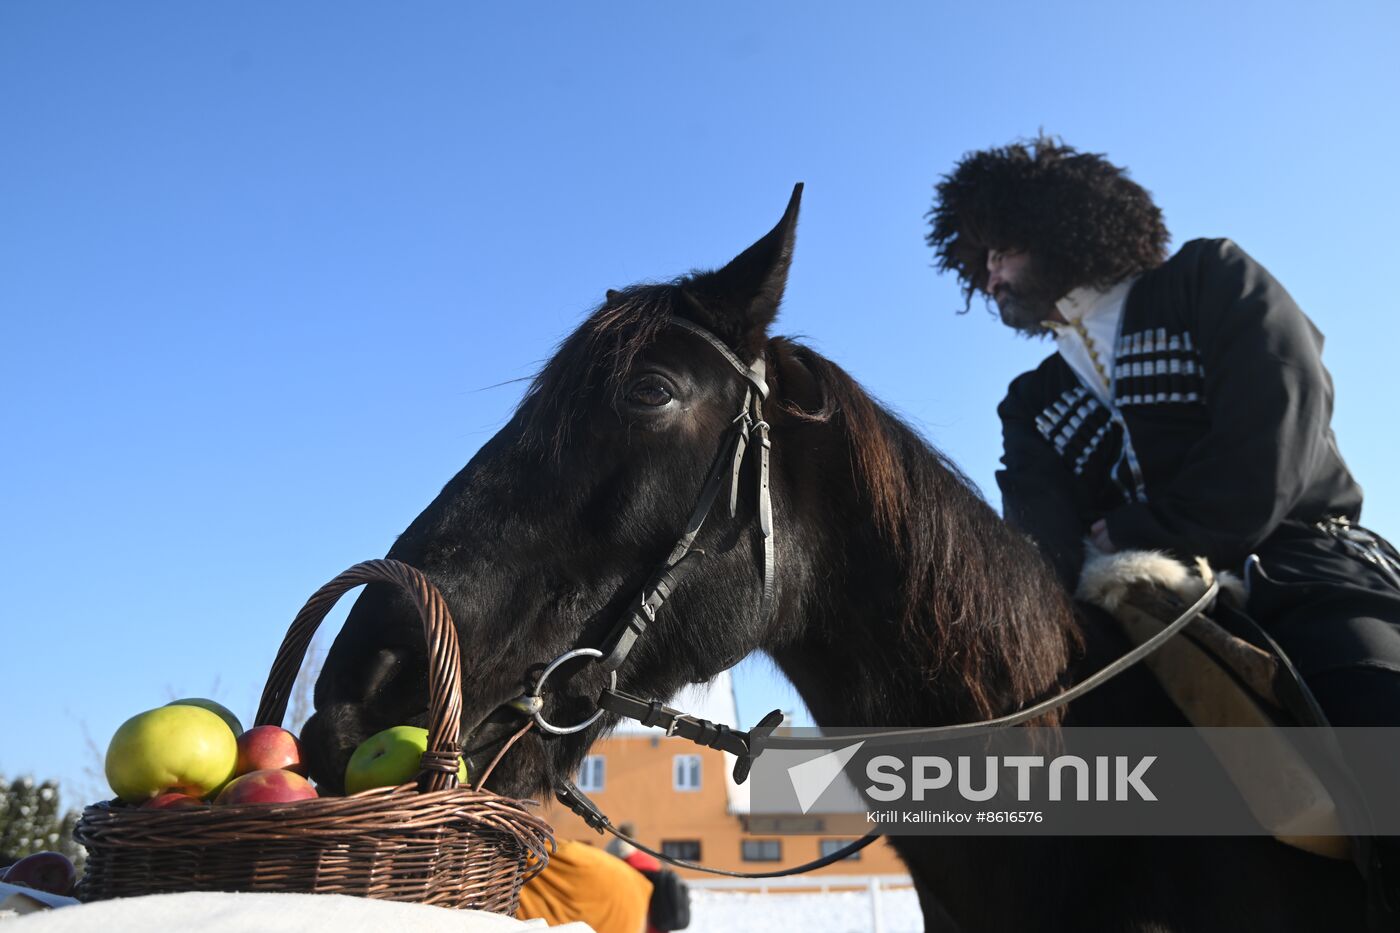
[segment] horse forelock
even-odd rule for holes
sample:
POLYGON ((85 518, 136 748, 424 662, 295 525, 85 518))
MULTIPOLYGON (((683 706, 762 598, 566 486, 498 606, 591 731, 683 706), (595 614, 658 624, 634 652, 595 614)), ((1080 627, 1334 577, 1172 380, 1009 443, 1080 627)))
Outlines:
POLYGON ((609 295, 609 299, 559 344, 553 357, 539 370, 519 405, 527 413, 521 442, 557 462, 573 433, 585 418, 595 393, 601 390, 610 403, 615 402, 623 380, 638 354, 653 343, 672 315, 679 291, 675 285, 638 285, 609 295))

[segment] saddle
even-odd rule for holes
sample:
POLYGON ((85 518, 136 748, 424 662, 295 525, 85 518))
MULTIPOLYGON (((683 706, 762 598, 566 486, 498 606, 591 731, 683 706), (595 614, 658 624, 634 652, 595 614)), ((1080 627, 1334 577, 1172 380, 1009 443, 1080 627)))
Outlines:
MULTIPOLYGON (((1306 757, 1290 742, 1281 728, 1300 724, 1287 697, 1280 695, 1280 685, 1286 683, 1280 658, 1231 632, 1204 613, 1144 661, 1171 700, 1191 723, 1200 728, 1245 727, 1261 729, 1263 754, 1257 743, 1246 751, 1205 731, 1203 737, 1256 818, 1278 841, 1317 855, 1344 860, 1353 858, 1352 841, 1343 829, 1335 798, 1306 757)), ((1089 546, 1076 598, 1106 609, 1132 643, 1140 644, 1159 632, 1204 593, 1215 574, 1202 559, 1194 569, 1159 551, 1132 551, 1104 554, 1089 546)), ((1221 598, 1242 607, 1245 594, 1242 582, 1232 574, 1221 573, 1221 598)))

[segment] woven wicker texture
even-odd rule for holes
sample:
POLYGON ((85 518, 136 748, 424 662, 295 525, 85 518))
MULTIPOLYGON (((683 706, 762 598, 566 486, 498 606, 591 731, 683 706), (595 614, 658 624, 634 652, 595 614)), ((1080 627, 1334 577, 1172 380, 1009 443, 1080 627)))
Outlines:
POLYGON ((456 766, 461 705, 460 658, 455 629, 442 596, 420 571, 394 560, 375 560, 355 565, 315 593, 293 622, 277 654, 257 714, 256 724, 281 725, 292 686, 317 627, 340 597, 354 587, 374 582, 395 584, 411 597, 423 619, 429 652, 429 746, 418 783, 296 803, 147 810, 109 802, 87 807, 73 835, 89 852, 77 896, 84 901, 178 891, 267 891, 347 894, 436 905, 514 913, 523 881, 546 864, 553 842, 550 828, 521 801, 457 785, 456 766))

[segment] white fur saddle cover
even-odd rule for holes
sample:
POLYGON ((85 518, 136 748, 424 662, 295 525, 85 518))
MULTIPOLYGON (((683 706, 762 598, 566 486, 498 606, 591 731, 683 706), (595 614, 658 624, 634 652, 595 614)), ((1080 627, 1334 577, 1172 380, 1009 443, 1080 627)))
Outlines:
POLYGON ((1146 550, 1129 550, 1105 554, 1086 541, 1086 556, 1075 598, 1100 606, 1111 613, 1133 594, 1156 587, 1167 590, 1189 606, 1204 594, 1212 579, 1219 579, 1223 594, 1242 605, 1246 595, 1243 583, 1237 575, 1227 572, 1215 574, 1204 559, 1197 557, 1195 569, 1160 551, 1146 550))
MULTIPOLYGON (((1202 734, 1261 825, 1281 841, 1316 854, 1343 859, 1350 857, 1349 839, 1342 830, 1333 799, 1320 779, 1278 727, 1281 709, 1273 690, 1277 659, 1230 634, 1203 614, 1145 660, 1164 690, 1191 723, 1199 727, 1248 727, 1264 729, 1269 754, 1241 750, 1208 731, 1202 734)), ((1205 561, 1197 558, 1195 569, 1158 551, 1124 551, 1105 555, 1089 544, 1076 598, 1107 609, 1134 644, 1141 644, 1172 622, 1181 611, 1201 597, 1215 576, 1205 561)), ((1244 602, 1245 587, 1235 574, 1218 574, 1223 598, 1244 602)))

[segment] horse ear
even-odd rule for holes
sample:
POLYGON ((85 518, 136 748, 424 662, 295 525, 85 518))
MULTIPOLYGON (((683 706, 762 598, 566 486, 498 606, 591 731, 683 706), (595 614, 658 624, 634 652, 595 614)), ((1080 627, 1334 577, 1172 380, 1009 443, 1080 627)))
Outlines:
POLYGON ((767 339, 767 329, 777 316, 790 267, 803 184, 797 183, 782 218, 772 230, 721 269, 712 272, 692 274, 680 283, 683 293, 689 300, 691 316, 751 360, 758 355, 767 339))

